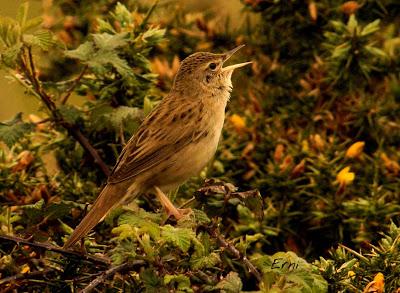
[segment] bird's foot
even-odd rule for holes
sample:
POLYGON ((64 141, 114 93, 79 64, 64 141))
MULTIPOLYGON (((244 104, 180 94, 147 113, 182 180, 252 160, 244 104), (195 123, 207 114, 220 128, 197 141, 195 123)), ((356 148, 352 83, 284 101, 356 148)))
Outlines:
POLYGON ((175 211, 171 212, 171 210, 168 214, 169 216, 173 216, 178 220, 179 220, 185 216, 187 216, 193 214, 193 210, 190 208, 186 208, 182 209, 174 207, 175 209, 175 211))
POLYGON ((184 216, 193 213, 192 209, 188 208, 182 209, 180 209, 174 206, 174 205, 170 200, 158 187, 154 187, 155 191, 156 194, 162 205, 166 211, 168 215, 169 216, 173 216, 178 220, 182 218, 184 216))

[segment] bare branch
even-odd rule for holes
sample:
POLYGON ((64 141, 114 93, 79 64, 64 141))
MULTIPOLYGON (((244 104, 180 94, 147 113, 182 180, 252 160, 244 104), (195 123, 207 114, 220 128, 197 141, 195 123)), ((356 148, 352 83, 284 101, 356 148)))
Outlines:
POLYGON ((90 154, 94 161, 100 168, 104 174, 108 177, 110 174, 110 170, 108 167, 101 158, 96 149, 92 146, 88 140, 82 133, 80 130, 75 128, 68 125, 63 125, 67 130, 70 134, 73 137, 77 140, 86 151, 90 154))
MULTIPOLYGON (((41 83, 37 77, 33 58, 31 48, 27 46, 28 57, 26 57, 26 54, 22 54, 20 59, 21 61, 21 69, 24 73, 32 85, 34 90, 50 112, 52 117, 54 121, 66 129, 71 136, 88 152, 93 159, 95 163, 99 166, 103 173, 108 177, 110 173, 109 169, 100 156, 95 148, 90 144, 89 140, 85 137, 81 131, 74 126, 64 121, 63 117, 60 114, 55 103, 54 103, 49 95, 45 92, 41 86, 41 83)), ((87 65, 67 92, 66 96, 61 100, 66 101, 83 76, 87 68, 87 65)))
POLYGON ((22 273, 11 276, 1 279, 0 280, 0 285, 16 281, 22 279, 28 279, 40 277, 45 277, 46 275, 54 270, 53 268, 49 269, 45 269, 41 271, 36 271, 29 273, 24 274, 22 273))
POLYGON ((103 282, 107 279, 119 272, 124 271, 131 270, 134 266, 144 264, 144 261, 140 260, 135 260, 137 261, 125 263, 121 265, 113 267, 107 270, 100 275, 91 282, 84 289, 79 292, 82 293, 87 293, 91 292, 94 288, 103 282))
POLYGON ((88 68, 88 65, 86 65, 83 69, 79 75, 73 82, 73 83, 70 88, 69 88, 64 96, 64 97, 61 98, 60 102, 61 104, 65 104, 72 93, 73 91, 79 83, 82 78, 86 72, 88 68))
POLYGON ((217 229, 213 227, 208 227, 206 228, 208 232, 213 238, 218 240, 221 245, 229 251, 232 255, 238 259, 240 259, 247 268, 251 274, 253 274, 260 283, 262 280, 262 276, 255 266, 249 261, 247 257, 241 254, 239 250, 238 250, 221 235, 217 229))
POLYGON ((0 239, 3 240, 13 242, 17 244, 17 245, 22 244, 40 248, 50 251, 62 254, 68 256, 72 256, 81 259, 105 265, 110 265, 110 260, 107 258, 99 257, 91 255, 86 254, 82 254, 74 251, 64 249, 60 247, 53 245, 49 243, 44 243, 32 241, 27 240, 19 237, 6 235, 0 235, 0 239))

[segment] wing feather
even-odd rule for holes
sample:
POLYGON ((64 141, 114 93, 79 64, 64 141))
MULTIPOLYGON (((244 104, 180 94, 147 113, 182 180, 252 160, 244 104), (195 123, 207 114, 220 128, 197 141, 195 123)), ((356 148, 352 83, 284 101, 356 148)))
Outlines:
POLYGON ((198 133, 195 126, 189 127, 177 119, 177 115, 189 109, 194 104, 184 103, 175 103, 171 105, 171 101, 168 97, 163 100, 143 122, 138 131, 128 142, 121 154, 108 180, 108 183, 115 184, 132 178, 156 166, 164 160, 168 160, 174 154, 189 144, 198 133), (179 111, 173 110, 171 106, 179 107, 179 111))

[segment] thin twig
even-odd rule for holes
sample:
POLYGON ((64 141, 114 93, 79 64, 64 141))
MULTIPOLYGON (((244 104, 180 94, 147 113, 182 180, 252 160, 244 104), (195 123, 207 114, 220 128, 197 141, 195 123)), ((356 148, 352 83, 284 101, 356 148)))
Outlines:
POLYGON ((0 285, 4 284, 18 280, 23 279, 29 279, 34 277, 36 278, 40 276, 44 276, 43 277, 47 274, 53 271, 55 269, 51 268, 53 269, 45 269, 41 271, 36 271, 29 273, 24 273, 26 274, 21 273, 11 276, 1 279, 0 280, 0 285))
POLYGON ((28 47, 28 53, 30 68, 30 72, 32 77, 32 81, 34 85, 34 86, 38 91, 40 95, 41 89, 41 87, 38 80, 36 73, 35 64, 34 66, 32 51, 31 47, 28 47))
POLYGON ((369 259, 364 256, 360 253, 359 253, 356 251, 352 249, 345 246, 346 245, 339 244, 339 246, 346 250, 352 254, 353 254, 367 262, 369 262, 369 259))
POLYGON ((71 250, 67 250, 49 243, 45 243, 32 241, 27 240, 19 237, 6 235, 0 235, 0 239, 2 240, 9 241, 16 243, 17 245, 22 244, 40 248, 50 251, 62 254, 68 256, 72 256, 81 259, 105 265, 110 265, 110 260, 106 258, 94 256, 93 255, 83 254, 71 250))
POLYGON ((119 272, 129 270, 131 270, 134 266, 144 264, 144 261, 140 260, 135 260, 137 261, 125 263, 121 265, 113 267, 107 270, 100 275, 87 285, 83 290, 79 291, 81 293, 86 293, 90 292, 97 286, 103 282, 107 279, 119 272))
POLYGON ((92 146, 88 140, 82 133, 80 130, 70 126, 62 124, 67 130, 71 136, 75 138, 88 153, 90 154, 94 161, 100 168, 104 174, 108 177, 110 174, 110 170, 108 167, 101 158, 96 149, 92 146))
POLYGON ((82 78, 86 72, 88 68, 88 65, 86 65, 83 69, 79 75, 74 81, 70 88, 69 88, 64 96, 64 97, 61 98, 60 101, 61 104, 65 104, 72 93, 73 91, 79 83, 82 78))
POLYGON ((197 199, 196 198, 194 195, 193 197, 186 201, 178 207, 181 209, 184 208, 188 206, 197 199))
POLYGON ((255 266, 249 261, 247 257, 241 254, 239 250, 238 250, 221 235, 217 229, 213 227, 208 227, 206 228, 210 236, 211 236, 219 241, 222 246, 228 250, 231 254, 238 259, 240 259, 247 268, 251 274, 253 274, 260 283, 262 280, 262 276, 255 266))
MULTIPOLYGON (((41 84, 36 75, 33 57, 30 46, 28 48, 28 57, 29 61, 26 60, 25 54, 21 54, 21 68, 24 73, 33 86, 34 90, 37 94, 41 100, 46 106, 50 112, 53 117, 54 121, 66 129, 71 136, 88 152, 93 159, 95 163, 99 166, 103 173, 108 177, 110 173, 110 171, 108 167, 101 158, 96 149, 91 145, 89 141, 82 133, 82 132, 73 125, 70 124, 65 121, 59 112, 56 105, 52 100, 50 96, 45 92, 41 86, 41 84)), ((67 92, 67 95, 69 96, 80 80, 84 74, 87 67, 85 68, 78 77, 75 82, 67 92)), ((64 97, 63 99, 67 99, 68 97, 64 97)))
POLYGON ((33 58, 32 51, 31 47, 28 47, 28 54, 29 62, 28 62, 23 60, 23 64, 25 68, 25 72, 29 80, 30 80, 34 87, 36 91, 39 95, 48 108, 53 114, 56 109, 56 106, 49 95, 42 89, 41 84, 38 78, 37 79, 36 71, 33 58), (28 63, 29 63, 29 67, 28 68, 28 63))

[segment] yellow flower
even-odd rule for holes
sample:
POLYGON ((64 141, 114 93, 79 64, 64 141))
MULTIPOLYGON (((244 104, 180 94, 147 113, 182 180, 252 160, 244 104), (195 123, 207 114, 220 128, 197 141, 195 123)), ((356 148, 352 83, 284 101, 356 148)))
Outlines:
POLYGON ((233 115, 229 117, 229 121, 232 123, 235 128, 237 132, 241 132, 245 129, 246 125, 246 123, 244 119, 239 115, 235 114, 234 114, 233 115))
POLYGON ((356 275, 357 274, 353 271, 351 270, 349 271, 348 272, 347 277, 353 280, 354 280, 354 279, 356 275))
POLYGON ((382 293, 384 292, 384 275, 381 273, 377 273, 374 278, 374 280, 369 283, 368 283, 363 292, 365 293, 369 292, 382 293))
POLYGON ((351 145, 347 150, 345 156, 347 158, 358 158, 361 154, 363 151, 364 145, 365 147, 365 142, 359 141, 351 145))
POLYGON ((352 183, 354 181, 355 177, 355 173, 351 172, 350 171, 350 167, 348 166, 344 168, 337 174, 336 179, 340 186, 345 186, 352 183))
POLYGON ((26 264, 24 265, 23 265, 20 271, 21 274, 25 274, 29 272, 30 271, 30 267, 26 264))

